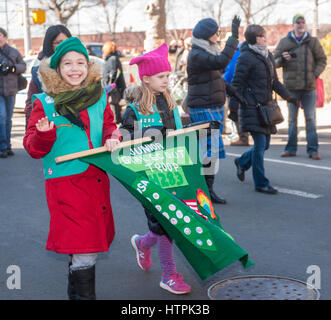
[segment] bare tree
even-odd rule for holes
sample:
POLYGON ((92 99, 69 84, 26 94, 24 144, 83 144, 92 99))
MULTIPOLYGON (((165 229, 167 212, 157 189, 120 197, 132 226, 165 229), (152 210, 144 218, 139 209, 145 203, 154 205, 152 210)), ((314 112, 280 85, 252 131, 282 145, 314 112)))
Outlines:
POLYGON ((245 24, 248 25, 255 21, 255 17, 263 11, 268 8, 270 8, 278 3, 278 0, 266 0, 264 1, 264 5, 258 8, 254 11, 253 10, 253 0, 234 0, 239 6, 242 10, 244 14, 245 18, 245 24))
POLYGON ((151 0, 146 7, 145 11, 148 15, 149 19, 149 25, 146 29, 146 37, 144 43, 144 50, 148 51, 152 50, 163 43, 166 39, 166 12, 165 8, 166 0, 151 0))
POLYGON ((78 10, 79 6, 83 0, 39 0, 42 4, 46 6, 49 10, 53 11, 57 17, 60 23, 66 26, 68 24, 68 20, 72 17, 74 13, 78 10))
POLYGON ((96 0, 96 5, 100 5, 103 9, 104 14, 106 19, 106 23, 108 28, 108 32, 113 34, 117 32, 116 31, 118 20, 119 15, 124 8, 127 4, 129 0, 96 0))
POLYGON ((217 22, 219 26, 220 27, 221 27, 221 23, 222 9, 224 2, 224 0, 219 0, 218 9, 217 18, 217 22))

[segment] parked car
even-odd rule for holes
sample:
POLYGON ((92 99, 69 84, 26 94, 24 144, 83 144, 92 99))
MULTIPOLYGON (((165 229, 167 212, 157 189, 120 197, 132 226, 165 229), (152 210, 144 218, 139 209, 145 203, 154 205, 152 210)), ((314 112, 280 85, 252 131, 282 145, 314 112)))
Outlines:
POLYGON ((95 56, 101 58, 103 57, 102 51, 103 43, 85 43, 85 45, 87 49, 90 56, 95 56))

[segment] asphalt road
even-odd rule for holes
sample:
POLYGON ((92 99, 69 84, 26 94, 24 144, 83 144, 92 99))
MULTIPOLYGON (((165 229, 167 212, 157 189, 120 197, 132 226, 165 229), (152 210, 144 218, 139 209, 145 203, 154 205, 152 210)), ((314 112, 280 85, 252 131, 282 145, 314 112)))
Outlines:
MULTIPOLYGON (((246 181, 241 182, 236 178, 233 158, 248 148, 227 146, 227 158, 221 161, 221 169, 216 178, 215 190, 227 199, 228 204, 215 206, 223 226, 248 253, 256 265, 244 270, 238 261, 204 281, 200 280, 179 250, 175 248, 177 269, 192 287, 192 292, 185 296, 174 296, 159 287, 161 271, 156 247, 152 252, 153 267, 147 272, 142 271, 136 264, 135 255, 130 243, 131 236, 135 233, 143 233, 147 231, 145 216, 139 203, 111 176, 111 196, 116 228, 116 237, 108 252, 100 254, 97 264, 96 279, 97 299, 173 300, 208 299, 207 290, 214 283, 231 277, 251 275, 270 275, 293 278, 306 282, 311 275, 310 266, 317 266, 320 271, 320 299, 331 299, 331 268, 330 264, 331 238, 330 228, 331 222, 331 187, 331 138, 320 138, 320 152, 323 158, 320 162, 311 160, 305 155, 305 141, 301 137, 298 156, 284 161, 279 155, 283 150, 287 135, 282 132, 273 137, 270 150, 266 152, 265 166, 267 175, 273 186, 278 187, 281 192, 277 195, 266 195, 254 192, 251 171, 246 172, 246 181)), ((16 156, 0 160, 0 296, 0 300, 31 299, 66 299, 67 256, 44 250, 48 232, 49 216, 45 196, 41 161, 30 158, 22 147, 22 138, 24 130, 23 114, 15 114, 13 132, 13 145, 16 156), (20 270, 20 283, 15 283, 11 277, 20 270)))

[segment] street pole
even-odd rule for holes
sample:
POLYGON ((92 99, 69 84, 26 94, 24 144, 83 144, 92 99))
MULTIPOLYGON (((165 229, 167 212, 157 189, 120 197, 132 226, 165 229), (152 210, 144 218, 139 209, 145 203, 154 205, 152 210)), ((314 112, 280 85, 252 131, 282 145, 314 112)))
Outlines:
POLYGON ((5 5, 6 19, 6 29, 7 33, 9 33, 8 26, 9 28, 8 17, 8 5, 7 0, 5 0, 5 5))
POLYGON ((319 27, 318 20, 318 0, 315 0, 314 3, 314 20, 312 34, 315 38, 316 37, 318 32, 319 27))
POLYGON ((24 30, 24 51, 25 57, 28 56, 31 49, 31 35, 30 28, 29 9, 29 4, 28 0, 23 0, 23 12, 24 30))

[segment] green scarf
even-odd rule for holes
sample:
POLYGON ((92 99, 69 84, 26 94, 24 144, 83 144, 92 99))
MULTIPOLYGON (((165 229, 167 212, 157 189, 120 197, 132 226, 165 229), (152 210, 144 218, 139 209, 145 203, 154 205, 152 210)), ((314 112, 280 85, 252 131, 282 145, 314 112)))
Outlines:
POLYGON ((101 81, 97 81, 86 87, 76 90, 63 92, 56 95, 51 95, 54 99, 54 106, 56 111, 61 115, 67 118, 71 122, 76 125, 80 127, 84 130, 87 126, 82 121, 79 113, 84 110, 93 105, 100 99, 102 95, 104 90, 101 84, 101 81))

